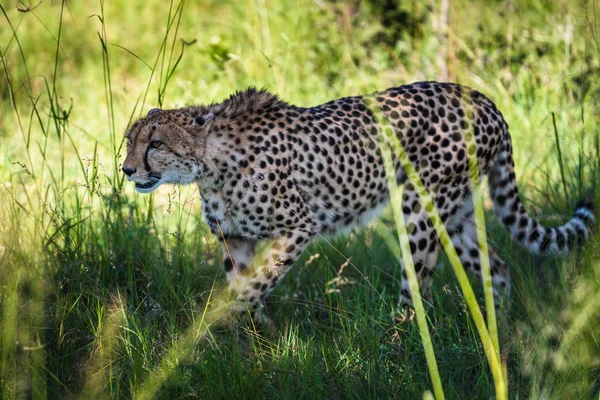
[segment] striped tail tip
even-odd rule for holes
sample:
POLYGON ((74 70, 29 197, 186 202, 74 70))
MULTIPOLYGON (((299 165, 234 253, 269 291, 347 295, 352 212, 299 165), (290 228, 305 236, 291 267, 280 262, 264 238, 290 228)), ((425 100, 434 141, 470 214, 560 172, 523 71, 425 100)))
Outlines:
POLYGON ((596 223, 596 219, 594 203, 591 199, 585 199, 578 202, 575 209, 574 217, 580 220, 590 229, 594 227, 596 223))

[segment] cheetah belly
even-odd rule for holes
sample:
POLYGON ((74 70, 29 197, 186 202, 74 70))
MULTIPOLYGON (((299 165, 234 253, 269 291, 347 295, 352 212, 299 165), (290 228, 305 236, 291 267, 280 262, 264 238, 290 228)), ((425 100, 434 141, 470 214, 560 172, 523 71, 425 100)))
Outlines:
MULTIPOLYGON (((369 180, 362 178, 353 180, 351 184, 347 184, 348 177, 335 168, 337 163, 334 163, 325 178, 328 183, 315 186, 304 186, 302 192, 306 193, 305 200, 310 214, 318 232, 324 234, 332 234, 339 233, 360 225, 364 225, 381 214, 387 205, 389 197, 383 171, 379 171, 375 179, 372 175, 369 180), (344 183, 330 182, 337 176, 343 178, 344 183)), ((382 169, 380 165, 373 163, 370 171, 376 169, 382 169)))

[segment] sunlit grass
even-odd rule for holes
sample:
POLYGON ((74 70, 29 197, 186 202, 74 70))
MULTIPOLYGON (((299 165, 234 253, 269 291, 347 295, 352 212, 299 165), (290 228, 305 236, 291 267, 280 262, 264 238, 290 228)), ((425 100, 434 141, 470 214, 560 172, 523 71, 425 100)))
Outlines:
MULTIPOLYGON (((241 344, 232 329, 208 329, 205 304, 215 299, 224 280, 217 243, 202 221, 196 188, 163 188, 150 197, 137 196, 118 170, 123 157, 121 135, 132 120, 154 106, 172 107, 216 101, 250 85, 264 86, 296 105, 309 106, 339 97, 436 77, 438 41, 425 6, 404 4, 408 17, 397 44, 377 40, 385 25, 375 2, 250 1, 166 2, 136 1, 128 2, 43 2, 37 7, 1 1, 0 23, 0 221, 0 393, 2 398, 113 397, 181 397, 222 398, 244 393, 246 397, 417 398, 432 387, 419 329, 413 324, 398 324, 389 316, 396 305, 400 274, 395 252, 369 230, 315 242, 273 294, 269 309, 278 329, 270 337, 248 332, 248 344, 241 344)), ((553 215, 568 217, 577 198, 597 194, 599 155, 597 17, 597 2, 516 3, 504 16, 488 5, 460 0, 451 3, 449 67, 458 81, 481 90, 495 100, 511 127, 519 186, 529 209, 546 223, 561 223, 553 215)), ((509 397, 570 398, 597 396, 599 351, 596 328, 599 324, 597 241, 565 260, 530 257, 509 240, 501 227, 490 217, 487 236, 511 266, 514 285, 506 343, 509 397)), ((450 274, 444 271, 434 278, 432 307, 427 310, 440 379, 447 397, 494 397, 494 382, 475 325, 465 314, 466 306, 450 274)))

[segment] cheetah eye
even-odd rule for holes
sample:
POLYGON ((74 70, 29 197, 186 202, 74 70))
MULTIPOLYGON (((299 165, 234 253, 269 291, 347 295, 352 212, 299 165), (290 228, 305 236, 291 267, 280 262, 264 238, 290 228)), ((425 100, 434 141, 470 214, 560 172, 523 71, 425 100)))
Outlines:
POLYGON ((155 149, 157 149, 162 146, 163 143, 161 141, 157 140, 153 140, 152 142, 151 140, 150 146, 155 149))

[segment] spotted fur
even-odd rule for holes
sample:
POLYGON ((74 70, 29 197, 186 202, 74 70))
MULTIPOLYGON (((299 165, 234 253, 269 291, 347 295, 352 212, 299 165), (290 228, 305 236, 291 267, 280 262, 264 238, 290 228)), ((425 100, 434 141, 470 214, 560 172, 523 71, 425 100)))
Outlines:
MULTIPOLYGON (((477 275, 481 271, 474 222, 465 135, 473 132, 481 176, 487 174, 495 211, 513 238, 534 253, 564 253, 584 243, 595 218, 590 201, 579 203, 573 218, 561 227, 547 228, 531 218, 520 201, 516 183, 508 125, 494 104, 479 92, 453 83, 421 82, 389 89, 366 97, 347 97, 309 108, 289 105, 270 93, 253 89, 237 93, 219 104, 170 110, 153 110, 128 130, 128 154, 122 169, 140 192, 150 192, 163 183, 182 184, 196 182, 199 187, 205 221, 223 244, 225 256, 223 264, 230 284, 242 306, 256 312, 260 303, 315 236, 330 234, 370 219, 387 204, 388 194, 381 156, 377 141, 380 130, 368 105, 374 101, 389 121, 434 200, 464 266, 477 275), (255 259, 255 248, 260 240, 268 240, 273 244, 262 257, 255 259)), ((428 287, 440 246, 426 213, 421 209, 415 191, 395 158, 397 184, 405 184, 403 208, 410 236, 411 250, 422 287, 428 287)), ((502 260, 490 249, 492 279, 496 294, 510 291, 509 271, 502 260)), ((401 290, 401 301, 410 302, 409 289, 405 278, 401 290)))

